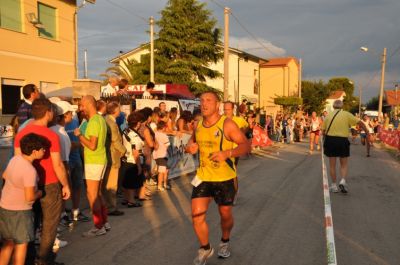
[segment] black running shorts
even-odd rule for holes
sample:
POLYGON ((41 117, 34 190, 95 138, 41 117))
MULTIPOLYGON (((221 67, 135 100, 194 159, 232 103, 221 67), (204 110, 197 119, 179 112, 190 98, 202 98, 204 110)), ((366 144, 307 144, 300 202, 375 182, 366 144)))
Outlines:
POLYGON ((202 182, 198 187, 193 187, 192 198, 193 199, 197 198, 210 197, 214 198, 215 202, 219 205, 229 206, 233 205, 235 195, 235 191, 234 182, 232 178, 231 180, 220 182, 202 182))
POLYGON ((324 154, 328 157, 342 157, 342 158, 351 156, 350 155, 350 143, 347 137, 345 137, 325 136, 324 145, 324 154))

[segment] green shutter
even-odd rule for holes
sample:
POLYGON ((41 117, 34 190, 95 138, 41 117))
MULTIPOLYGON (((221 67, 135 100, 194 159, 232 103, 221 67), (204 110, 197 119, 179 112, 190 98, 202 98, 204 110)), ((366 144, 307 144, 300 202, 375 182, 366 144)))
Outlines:
POLYGON ((52 7, 39 3, 38 4, 38 16, 39 20, 44 27, 43 29, 39 29, 39 36, 51 39, 56 39, 56 9, 52 7))
POLYGON ((21 12, 21 0, 0 0, 0 27, 12 30, 18 31, 22 31, 21 12))

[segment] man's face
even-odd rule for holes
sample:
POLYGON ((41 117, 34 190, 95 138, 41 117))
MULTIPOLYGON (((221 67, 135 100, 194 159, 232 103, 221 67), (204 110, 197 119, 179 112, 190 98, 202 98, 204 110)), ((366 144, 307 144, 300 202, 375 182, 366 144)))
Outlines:
POLYGON ((231 118, 232 116, 233 118, 233 107, 231 103, 224 103, 224 113, 226 116, 231 118))
POLYGON ((161 103, 159 106, 161 112, 166 112, 166 104, 165 103, 161 103))
POLYGON ((88 115, 88 104, 87 100, 83 99, 82 100, 80 106, 80 110, 86 115, 88 115))
POLYGON ((109 82, 112 87, 118 86, 119 82, 117 79, 110 79, 109 82))
POLYGON ((200 106, 201 112, 203 116, 208 116, 218 113, 219 106, 219 102, 214 94, 210 93, 204 93, 200 98, 200 106))
POLYGON ((316 112, 312 112, 312 117, 315 118, 316 116, 316 112))
POLYGON ((69 111, 68 112, 64 114, 64 119, 66 124, 70 123, 72 120, 72 113, 73 112, 69 111))
POLYGON ((36 86, 34 92, 31 93, 31 97, 32 101, 33 101, 38 98, 39 98, 40 94, 39 90, 36 86))

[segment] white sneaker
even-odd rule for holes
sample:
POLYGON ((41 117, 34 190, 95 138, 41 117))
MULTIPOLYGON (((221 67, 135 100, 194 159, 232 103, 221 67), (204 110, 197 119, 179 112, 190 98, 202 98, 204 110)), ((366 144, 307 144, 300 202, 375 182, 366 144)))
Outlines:
POLYGON ((106 230, 104 226, 103 227, 99 229, 95 227, 86 232, 85 232, 81 235, 84 237, 93 237, 100 236, 106 234, 106 230))
POLYGON ((228 258, 231 254, 229 248, 229 242, 225 243, 221 242, 219 245, 218 256, 221 258, 228 258))
POLYGON ((349 193, 348 192, 346 181, 344 178, 342 178, 339 184, 339 187, 341 192, 347 194, 345 193, 349 193))
POLYGON ((214 252, 213 248, 211 248, 208 250, 206 250, 202 248, 201 247, 198 251, 198 255, 196 257, 193 262, 194 265, 205 265, 207 260, 208 259, 212 256, 214 252))
POLYGON ((106 231, 110 231, 111 230, 111 226, 109 222, 106 222, 104 225, 104 227, 106 231))
POLYGON ((338 187, 336 183, 332 183, 330 187, 330 191, 334 193, 338 193, 339 191, 338 187))
POLYGON ((53 245, 53 251, 55 251, 68 245, 68 242, 66 241, 60 240, 60 239, 56 237, 55 241, 53 245))

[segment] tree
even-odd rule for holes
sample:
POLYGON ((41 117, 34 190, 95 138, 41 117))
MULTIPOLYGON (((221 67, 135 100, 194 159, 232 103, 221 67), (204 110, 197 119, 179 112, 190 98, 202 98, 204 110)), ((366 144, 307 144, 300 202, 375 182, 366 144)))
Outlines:
POLYGON ((306 81, 302 81, 302 87, 303 109, 304 111, 310 113, 314 111, 320 114, 323 110, 325 106, 325 101, 329 96, 331 92, 327 87, 322 80, 318 81, 308 81, 304 80, 306 81))
MULTIPOLYGON (((200 93, 205 90, 211 89, 205 83, 207 78, 213 79, 221 77, 221 73, 209 68, 210 63, 215 63, 223 58, 222 50, 219 45, 220 31, 216 26, 216 20, 211 17, 211 12, 205 8, 205 4, 201 3, 197 0, 169 0, 165 9, 161 11, 161 19, 156 23, 159 27, 158 37, 155 41, 155 79, 156 83, 170 83, 187 84, 193 92, 200 93)), ((134 82, 142 82, 149 79, 150 54, 146 54, 141 57, 141 62, 134 63, 132 73, 134 82)))
POLYGON ((379 102, 379 97, 377 96, 372 98, 367 102, 366 106, 368 111, 369 110, 378 110, 379 102))

